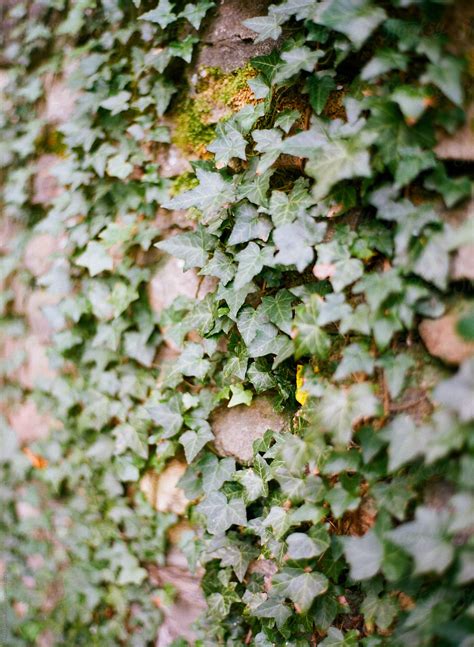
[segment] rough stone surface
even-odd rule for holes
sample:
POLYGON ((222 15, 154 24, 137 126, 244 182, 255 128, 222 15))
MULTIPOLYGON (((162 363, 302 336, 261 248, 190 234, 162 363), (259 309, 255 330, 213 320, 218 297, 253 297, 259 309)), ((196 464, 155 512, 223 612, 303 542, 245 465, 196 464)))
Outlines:
POLYGON ((31 389, 40 382, 44 385, 45 380, 49 380, 55 377, 56 374, 50 366, 46 347, 35 335, 30 335, 23 339, 5 338, 1 351, 2 360, 14 362, 16 357, 23 356, 23 360, 17 370, 12 371, 11 377, 17 380, 22 387, 26 389, 31 389))
POLYGON ((214 445, 219 454, 223 456, 231 456, 243 463, 251 462, 253 455, 253 442, 257 439, 262 437, 267 429, 271 429, 276 432, 281 432, 288 425, 288 419, 275 411, 270 399, 264 396, 258 396, 250 406, 241 405, 231 408, 221 407, 211 416, 211 427, 215 437, 214 445))
POLYGON ((184 173, 192 171, 192 168, 188 158, 184 156, 183 152, 175 145, 171 144, 166 150, 159 153, 157 159, 157 161, 160 166, 160 175, 166 178, 170 178, 178 176, 184 173))
POLYGON ((419 329, 420 335, 430 354, 440 359, 449 364, 459 364, 470 357, 474 355, 474 343, 463 340, 456 332, 456 325, 459 315, 452 314, 448 314, 436 320, 427 319, 421 322, 419 329))
POLYGON ((26 306, 26 316, 31 332, 39 338, 43 343, 49 340, 54 331, 50 323, 44 314, 42 310, 44 306, 57 304, 62 299, 60 295, 50 293, 44 290, 35 290, 28 299, 26 306))
POLYGON ((50 416, 43 414, 39 412, 36 405, 33 400, 29 399, 23 403, 9 413, 8 422, 17 435, 20 444, 28 444, 46 438, 53 422, 50 416))
POLYGON ((178 296, 183 296, 191 298, 203 298, 208 292, 214 288, 216 282, 210 277, 204 277, 202 280, 193 270, 183 271, 184 262, 168 255, 163 261, 154 276, 149 285, 149 297, 151 306, 154 312, 159 314, 165 309, 169 307, 178 296))
POLYGON ((177 548, 172 548, 168 554, 166 566, 156 566, 151 568, 150 577, 153 584, 161 587, 170 583, 176 591, 176 597, 172 606, 168 608, 162 608, 164 615, 164 621, 159 628, 155 647, 168 647, 178 638, 183 638, 194 646, 196 638, 192 625, 205 610, 206 604, 200 585, 203 572, 201 568, 195 575, 189 572, 185 556, 177 548))
POLYGON ((270 0, 221 0, 215 13, 203 35, 203 41, 204 45, 199 55, 197 62, 198 66, 218 67, 227 73, 245 65, 252 57, 270 53, 275 46, 275 41, 269 39, 256 45, 253 41, 257 34, 244 26, 241 21, 257 16, 266 15, 270 0))
POLYGON ((59 239, 49 234, 45 233, 33 236, 26 246, 24 254, 24 263, 26 267, 35 277, 39 277, 46 273, 50 268, 54 259, 54 254, 58 252, 60 245, 59 239))
POLYGON ((73 66, 69 65, 65 70, 65 75, 61 78, 56 77, 52 74, 47 74, 44 79, 44 83, 46 102, 43 116, 49 123, 60 124, 67 122, 72 117, 78 97, 78 93, 69 88, 67 82, 68 76, 73 72, 73 66))
POLYGON ((159 512, 172 512, 179 515, 185 512, 188 502, 183 490, 177 486, 178 482, 183 475, 187 468, 187 464, 174 458, 167 465, 163 472, 158 474, 152 470, 147 471, 140 482, 140 488, 150 504, 159 512))
POLYGON ((474 281, 474 244, 470 244, 464 246, 459 249, 453 261, 451 275, 453 279, 469 279, 474 281))
POLYGON ((34 177, 32 203, 47 205, 63 191, 59 184, 56 177, 51 173, 52 169, 62 161, 59 156, 50 154, 45 154, 40 156, 37 162, 37 171, 34 177))
POLYGON ((466 116, 466 123, 461 129, 457 130, 455 134, 443 137, 434 150, 440 159, 447 159, 469 161, 474 161, 474 104, 469 107, 466 116))

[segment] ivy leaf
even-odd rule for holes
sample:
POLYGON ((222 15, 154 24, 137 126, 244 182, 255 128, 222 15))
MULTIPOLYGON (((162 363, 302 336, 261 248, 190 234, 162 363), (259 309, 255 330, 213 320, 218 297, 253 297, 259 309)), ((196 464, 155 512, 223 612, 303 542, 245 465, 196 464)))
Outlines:
POLYGON ((139 16, 139 20, 144 20, 159 24, 162 29, 164 29, 170 24, 176 20, 176 15, 172 13, 173 5, 169 0, 160 0, 156 8, 139 16))
POLYGON ((235 219, 234 226, 228 241, 228 245, 235 245, 249 241, 257 238, 264 241, 268 239, 272 226, 269 219, 258 212, 256 208, 248 203, 243 203, 238 206, 235 212, 235 219))
POLYGON ((345 296, 343 293, 330 293, 325 296, 325 298, 318 301, 318 308, 319 312, 317 321, 318 325, 322 326, 345 319, 350 315, 352 311, 350 305, 346 303, 345 296))
POLYGON ((109 158, 106 168, 107 174, 112 177, 116 177, 123 180, 127 179, 133 170, 133 165, 127 161, 127 154, 119 153, 109 158))
POLYGON ((163 438, 169 438, 175 435, 181 428, 183 423, 183 419, 181 414, 179 400, 175 397, 166 402, 162 402, 156 405, 146 407, 147 412, 149 413, 152 420, 156 425, 163 428, 164 430, 163 438))
POLYGON ((350 566, 352 579, 357 580, 361 580, 368 579, 376 575, 380 568, 383 556, 383 546, 373 530, 369 530, 363 537, 348 537, 343 539, 344 550, 345 556, 350 566))
POLYGON ((361 260, 351 258, 350 253, 346 247, 336 240, 334 240, 328 243, 324 243, 316 246, 318 259, 313 271, 316 277, 320 279, 329 278, 334 290, 339 292, 362 276, 364 271, 364 267, 361 260))
POLYGON ((345 446, 351 439, 353 426, 364 419, 378 415, 380 409, 378 400, 373 393, 373 388, 371 384, 365 382, 343 389, 328 385, 324 392, 318 408, 318 417, 323 428, 332 434, 335 443, 340 446, 345 446))
POLYGON ((235 460, 232 458, 227 458, 219 459, 213 454, 208 453, 199 463, 202 473, 203 489, 206 494, 220 489, 224 482, 231 480, 235 472, 235 460))
POLYGON ((196 431, 187 431, 180 436, 179 441, 184 449, 186 460, 189 465, 206 444, 214 439, 214 436, 208 424, 205 426, 201 427, 196 431))
POLYGON ((406 463, 421 455, 426 442, 428 440, 427 427, 417 427, 411 417, 405 414, 396 417, 383 431, 384 436, 390 443, 388 452, 389 456, 389 471, 394 471, 406 463))
POLYGON ((381 366, 384 370, 384 375, 387 382, 389 392, 391 397, 395 399, 399 396, 403 389, 406 379, 406 373, 415 363, 413 358, 403 352, 394 356, 387 354, 377 360, 377 366, 381 366))
POLYGON ((416 122, 420 118, 427 108, 429 104, 429 100, 430 96, 426 89, 413 86, 403 85, 399 85, 391 95, 391 100, 397 103, 404 116, 406 121, 411 125, 416 122))
POLYGON ((337 182, 357 177, 371 177, 372 174, 368 146, 373 140, 366 131, 364 137, 358 137, 351 139, 338 139, 328 142, 319 150, 313 152, 313 156, 308 160, 305 170, 308 175, 316 180, 313 195, 316 200, 326 197, 330 190, 337 182))
POLYGON ((237 254, 235 257, 238 262, 238 268, 234 284, 234 288, 238 290, 250 282, 254 277, 260 273, 264 266, 272 263, 273 257, 273 250, 270 246, 262 248, 254 242, 249 242, 247 246, 237 254))
POLYGON ((406 71, 409 59, 405 54, 393 49, 387 48, 383 48, 376 51, 375 56, 363 67, 361 74, 361 79, 364 81, 368 81, 376 78, 394 69, 406 71))
POLYGON ((193 232, 187 232, 167 239, 155 244, 156 247, 180 259, 185 260, 184 269, 187 270, 194 267, 202 268, 206 263, 209 256, 209 252, 214 246, 216 241, 215 237, 209 234, 204 227, 200 226, 193 232))
POLYGON ((246 82, 252 91, 256 99, 263 99, 269 95, 270 88, 263 76, 259 75, 259 76, 250 79, 246 82))
POLYGON ((293 533, 286 538, 287 546, 288 546, 287 557, 293 560, 310 559, 319 555, 323 552, 317 544, 309 536, 304 533, 293 533))
POLYGON ((315 572, 308 572, 295 568, 286 568, 274 576, 272 582, 276 594, 290 598, 297 607, 299 612, 306 613, 316 597, 323 594, 327 589, 329 584, 328 580, 323 574, 315 572))
POLYGON ((323 9, 316 22, 330 28, 343 33, 352 41, 358 50, 371 34, 386 17, 385 11, 381 8, 374 5, 368 0, 331 0, 330 2, 323 5, 323 9))
POLYGON ((321 647, 355 647, 358 643, 359 639, 359 635, 357 631, 353 630, 349 631, 345 634, 339 629, 335 627, 329 627, 326 638, 320 643, 321 647))
POLYGON ((462 106, 463 100, 462 75, 464 68, 463 62, 457 58, 444 53, 438 60, 427 65, 426 73, 421 77, 421 83, 431 83, 437 87, 454 103, 459 106, 462 106))
POLYGON ((247 142, 241 133, 231 121, 222 123, 218 123, 216 130, 216 137, 207 148, 208 151, 214 153, 218 166, 224 166, 228 164, 230 160, 235 157, 246 161, 246 155, 245 151, 247 142))
POLYGON ((252 403, 253 394, 251 390, 244 389, 243 384, 238 384, 234 385, 230 385, 230 389, 232 393, 232 396, 227 406, 230 408, 244 403, 247 407, 252 403))
POLYGON ((281 58, 283 62, 279 65, 275 73, 274 82, 279 84, 290 78, 302 70, 309 72, 313 70, 317 62, 324 53, 320 50, 312 50, 305 46, 294 47, 288 51, 281 53, 281 58))
POLYGON ((206 496, 196 508, 196 510, 205 515, 207 522, 207 529, 210 534, 219 534, 224 532, 233 525, 240 525, 245 526, 247 521, 245 504, 241 498, 236 498, 228 501, 225 495, 221 492, 212 492, 206 496))
POLYGON ((113 268, 113 260, 103 245, 95 241, 89 241, 85 251, 75 260, 76 264, 86 268, 92 277, 97 275, 104 271, 111 271, 113 268))
POLYGON ((361 372, 371 376, 373 374, 375 361, 366 347, 356 343, 348 345, 344 350, 342 360, 339 364, 334 376, 334 380, 342 380, 355 373, 361 372))
POLYGON ((443 573, 452 561, 454 554, 454 547, 446 536, 446 531, 449 514, 446 510, 442 511, 424 506, 418 506, 415 513, 415 521, 400 525, 396 529, 386 532, 385 535, 389 540, 402 548, 414 558, 416 574, 434 572, 439 574, 443 573))
POLYGON ((255 44, 270 38, 274 40, 278 39, 282 32, 281 25, 284 20, 282 16, 277 15, 273 13, 266 16, 262 16, 248 19, 243 21, 243 24, 250 29, 259 35, 254 40, 255 44))
POLYGON ((301 117, 301 113, 297 110, 286 109, 279 113, 275 121, 275 127, 279 127, 286 133, 288 133, 295 122, 295 121, 301 117))
POLYGON ((304 181, 297 180, 294 185, 290 194, 285 193, 281 191, 273 190, 271 196, 268 211, 271 215, 273 222, 277 227, 283 225, 291 223, 299 217, 303 216, 307 208, 311 206, 314 202, 307 189, 307 183, 304 181))
POLYGON ((222 209, 227 205, 232 202, 235 194, 235 190, 232 182, 224 179, 220 173, 212 172, 199 168, 195 171, 199 181, 199 186, 180 194, 170 200, 164 202, 161 206, 167 209, 188 209, 192 207, 196 207, 203 212, 202 222, 205 224, 213 221, 222 209))
POLYGON ((111 115, 115 115, 128 109, 129 109, 129 101, 131 97, 131 93, 127 91, 122 91, 117 94, 106 99, 100 102, 99 106, 109 111, 110 111, 111 115))
POLYGON ((282 136, 281 131, 274 129, 263 129, 261 130, 255 130, 252 132, 252 136, 256 144, 254 149, 258 152, 262 154, 259 160, 257 168, 257 174, 263 174, 276 160, 282 151, 282 136))
POLYGON ((204 350, 200 344, 188 342, 181 354, 175 363, 174 368, 175 371, 187 376, 196 377, 199 379, 203 379, 206 375, 210 367, 210 363, 209 360, 203 359, 204 350))
POLYGON ((278 251, 275 257, 275 263, 288 266, 295 265, 299 272, 303 272, 306 267, 310 264, 314 256, 314 250, 310 243, 311 239, 308 235, 307 231, 301 222, 284 224, 276 228, 273 233, 273 240, 278 251))
POLYGON ((204 18, 208 10, 209 9, 214 6, 214 2, 210 0, 199 0, 194 3, 190 3, 186 4, 184 8, 181 12, 178 17, 186 18, 196 30, 199 30, 202 19, 204 18))
POLYGON ((271 323, 264 324, 258 329, 256 334, 252 341, 248 346, 248 350, 250 357, 255 358, 261 357, 270 354, 278 354, 279 350, 278 340, 277 336, 278 332, 277 328, 271 323))
POLYGON ((456 375, 449 379, 445 380, 438 384, 434 391, 434 396, 435 400, 452 410, 458 413, 461 421, 468 422, 474 419, 474 398, 471 397, 474 390, 474 358, 464 362, 456 375))
POLYGON ((348 511, 356 511, 360 504, 360 497, 344 488, 341 483, 338 483, 330 489, 325 498, 331 507, 334 518, 339 519, 348 511))
POLYGON ((283 598, 272 596, 252 611, 251 615, 261 618, 267 618, 274 619, 278 628, 282 627, 293 613, 285 602, 283 598))
POLYGON ((330 94, 336 88, 336 84, 332 76, 326 74, 322 76, 314 75, 310 77, 307 82, 308 86, 310 103, 317 116, 321 114, 325 107, 330 94))
POLYGON ((305 355, 314 355, 320 359, 324 359, 328 356, 331 345, 330 336, 319 326, 318 321, 319 314, 317 297, 313 296, 307 303, 296 308, 295 326, 296 330, 295 345, 295 355, 296 360, 305 355))
POLYGON ((250 306, 246 306, 240 310, 237 319, 237 326, 247 346, 252 342, 260 328, 266 323, 268 323, 268 317, 261 307, 256 309, 250 306))
POLYGON ((294 298, 292 294, 287 290, 283 289, 278 292, 275 296, 267 296, 262 299, 261 310, 266 317, 281 330, 289 335, 291 334, 292 312, 292 305, 294 298))
POLYGON ((214 276, 220 279, 223 285, 225 285, 231 281, 235 274, 236 269, 231 257, 227 255, 219 249, 216 249, 211 259, 203 268, 199 274, 208 276, 206 275, 214 276))

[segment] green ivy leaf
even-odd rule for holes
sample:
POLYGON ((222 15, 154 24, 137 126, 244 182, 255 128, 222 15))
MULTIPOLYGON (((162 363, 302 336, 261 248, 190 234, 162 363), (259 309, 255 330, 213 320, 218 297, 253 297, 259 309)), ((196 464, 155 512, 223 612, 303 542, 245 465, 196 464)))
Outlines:
POLYGON ((77 265, 84 267, 87 269, 91 277, 93 277, 105 271, 111 271, 113 268, 113 260, 103 245, 95 241, 89 241, 85 250, 75 261, 77 265))
POLYGON ((371 578, 379 571, 383 557, 383 548, 382 544, 373 530, 369 530, 363 537, 349 537, 343 538, 344 552, 351 569, 351 577, 355 580, 362 580, 371 578))

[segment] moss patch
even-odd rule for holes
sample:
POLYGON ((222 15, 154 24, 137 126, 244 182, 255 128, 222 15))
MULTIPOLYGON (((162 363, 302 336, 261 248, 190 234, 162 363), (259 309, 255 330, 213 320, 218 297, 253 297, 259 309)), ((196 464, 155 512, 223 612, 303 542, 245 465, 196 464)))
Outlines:
POLYGON ((173 134, 173 143, 186 153, 195 154, 202 158, 209 157, 206 148, 215 136, 215 124, 249 103, 256 103, 253 94, 247 84, 248 79, 256 76, 256 71, 249 65, 226 75, 218 68, 202 68, 199 73, 199 79, 193 96, 189 97, 178 105, 176 111, 175 130, 173 134))

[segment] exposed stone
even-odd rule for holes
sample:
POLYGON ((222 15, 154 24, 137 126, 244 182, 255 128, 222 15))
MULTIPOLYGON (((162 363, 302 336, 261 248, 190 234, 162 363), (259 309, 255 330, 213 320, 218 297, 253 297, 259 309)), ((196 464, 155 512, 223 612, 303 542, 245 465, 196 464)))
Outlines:
POLYGON ((191 224, 186 210, 177 210, 171 211, 164 209, 159 209, 156 216, 153 224, 160 232, 163 239, 170 235, 172 229, 177 227, 181 229, 189 229, 191 224))
POLYGON ((163 610, 164 620, 159 629, 155 647, 168 647, 178 638, 187 640, 194 646, 196 638, 192 625, 205 610, 206 604, 200 584, 203 572, 201 568, 196 574, 190 573, 185 556, 177 548, 172 548, 168 554, 166 566, 155 566, 150 569, 150 580, 157 586, 162 587, 167 584, 171 584, 176 592, 176 597, 172 607, 163 607, 158 600, 157 604, 163 610))
POLYGON ((453 279, 468 279, 474 281, 474 244, 470 244, 459 248, 456 255, 453 260, 451 275, 453 279))
POLYGON ((62 161, 59 156, 50 154, 44 154, 39 157, 36 166, 36 174, 34 177, 32 203, 47 205, 63 191, 55 177, 51 172, 56 165, 62 161))
POLYGON ((242 21, 253 17, 266 15, 270 0, 221 0, 215 14, 211 19, 207 28, 203 34, 203 41, 204 45, 200 52, 197 62, 198 66, 218 67, 227 73, 245 65, 252 57, 270 53, 275 46, 275 41, 269 39, 263 42, 255 44, 256 33, 243 25, 242 21))
POLYGON ((210 423, 215 439, 214 444, 216 449, 221 456, 231 456, 243 463, 251 462, 253 455, 253 442, 264 435, 265 431, 271 429, 276 432, 280 432, 286 428, 288 424, 287 417, 276 412, 269 398, 265 396, 258 396, 250 406, 240 405, 231 408, 221 407, 212 415, 210 423))
POLYGON ((184 173, 192 171, 192 168, 189 162, 189 158, 184 156, 183 152, 175 145, 172 144, 160 152, 157 157, 157 161, 160 166, 160 177, 170 178, 178 176, 184 173))
POLYGON ((37 408, 33 400, 29 399, 23 403, 9 413, 8 418, 9 424, 15 432, 21 444, 29 444, 43 439, 47 437, 50 428, 53 422, 50 416, 40 413, 37 408))
POLYGON ((19 225, 12 219, 7 217, 3 217, 0 221, 0 252, 6 254, 10 253, 13 249, 16 239, 16 238, 20 231, 19 225))
POLYGON ((70 64, 65 67, 64 77, 60 78, 56 77, 52 74, 47 74, 44 79, 44 86, 46 99, 46 103, 43 116, 49 123, 62 124, 70 120, 74 112, 76 102, 79 95, 68 86, 68 78, 73 70, 73 65, 70 64))
POLYGON ((28 299, 26 307, 26 316, 31 332, 44 342, 49 340, 53 332, 52 326, 42 311, 44 306, 57 304, 61 299, 60 295, 51 293, 43 290, 35 290, 28 299))
POLYGON ((149 284, 149 296, 150 304, 154 312, 159 314, 165 309, 169 307, 178 296, 183 296, 191 298, 202 298, 215 287, 216 281, 211 277, 205 277, 201 279, 194 270, 189 270, 185 272, 183 269, 184 261, 168 255, 163 261, 149 284))
POLYGON ((449 364, 459 364, 470 357, 474 355, 474 342, 469 342, 462 339, 456 331, 456 325, 460 314, 448 314, 436 320, 426 319, 422 321, 419 327, 419 332, 424 343, 430 354, 440 359, 449 364))
POLYGON ((54 255, 59 249, 59 239, 49 234, 46 233, 33 236, 26 246, 24 254, 24 263, 26 267, 34 276, 39 277, 46 273, 50 269, 54 259, 54 255))
POLYGON ((187 463, 174 459, 169 462, 164 470, 159 474, 152 470, 147 471, 140 481, 140 489, 143 493, 150 504, 159 512, 172 512, 179 515, 184 513, 188 505, 188 501, 182 489, 176 486, 186 470, 187 463))
POLYGON ((466 122, 464 126, 456 131, 453 135, 444 136, 438 144, 435 149, 436 154, 442 159, 448 159, 468 161, 474 161, 474 103, 468 109, 466 115, 466 122))
POLYGON ((40 382, 44 385, 45 380, 49 380, 55 377, 56 374, 50 366, 46 351, 46 347, 34 334, 22 339, 9 337, 4 339, 1 349, 1 357, 15 365, 18 357, 22 358, 21 363, 16 370, 14 368, 10 374, 10 378, 18 381, 21 386, 26 389, 31 389, 40 382))

